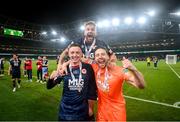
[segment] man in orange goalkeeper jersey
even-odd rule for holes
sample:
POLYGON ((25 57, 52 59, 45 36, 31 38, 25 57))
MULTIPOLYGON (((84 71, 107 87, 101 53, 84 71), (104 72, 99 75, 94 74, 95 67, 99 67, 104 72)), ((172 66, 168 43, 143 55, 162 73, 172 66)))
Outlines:
POLYGON ((109 62, 109 58, 108 51, 107 52, 105 48, 97 48, 95 52, 95 59, 96 63, 92 64, 95 74, 96 78, 96 82, 98 89, 98 102, 97 117, 97 121, 126 121, 126 111, 125 102, 122 91, 123 82, 125 81, 138 88, 143 89, 145 85, 144 84, 144 80, 143 76, 136 68, 128 59, 123 58, 122 62, 123 66, 116 66, 114 65, 110 66, 108 62, 109 62))

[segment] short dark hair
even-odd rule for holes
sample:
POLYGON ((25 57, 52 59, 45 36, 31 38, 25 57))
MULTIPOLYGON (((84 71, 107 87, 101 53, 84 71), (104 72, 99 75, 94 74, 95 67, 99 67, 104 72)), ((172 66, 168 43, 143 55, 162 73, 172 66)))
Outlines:
POLYGON ((109 57, 111 55, 107 48, 106 48, 102 46, 97 46, 99 47, 96 47, 94 52, 95 52, 99 49, 101 49, 105 50, 109 57))
POLYGON ((68 50, 72 47, 79 47, 82 51, 80 44, 76 43, 73 43, 69 45, 68 50))
POLYGON ((11 54, 14 55, 18 56, 18 54, 16 53, 11 54))

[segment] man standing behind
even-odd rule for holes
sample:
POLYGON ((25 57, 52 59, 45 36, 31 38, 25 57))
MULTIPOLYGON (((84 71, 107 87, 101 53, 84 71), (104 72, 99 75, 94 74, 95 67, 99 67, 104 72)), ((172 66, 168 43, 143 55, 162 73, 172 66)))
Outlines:
POLYGON ((10 61, 10 68, 8 68, 12 70, 12 74, 13 88, 13 92, 17 91, 16 90, 16 82, 19 82, 17 83, 18 87, 19 88, 20 88, 20 84, 21 80, 20 81, 21 73, 21 69, 20 71, 21 64, 21 60, 19 59, 17 54, 13 54, 13 57, 10 61))
MULTIPOLYGON (((112 51, 109 46, 105 44, 106 43, 102 41, 97 39, 96 36, 97 38, 97 30, 96 25, 94 21, 89 21, 84 24, 85 29, 84 30, 84 34, 83 38, 81 38, 78 40, 72 41, 71 44, 74 43, 79 44, 81 47, 83 54, 85 58, 88 58, 93 60, 94 58, 94 54, 95 48, 100 46, 101 47, 102 47, 106 48, 111 55, 111 57, 110 57, 112 62, 116 62, 116 60, 117 60, 115 55, 112 51)), ((64 61, 65 60, 63 60, 66 55, 67 55, 68 49, 66 48, 61 54, 59 60, 58 67, 60 67, 64 61)))

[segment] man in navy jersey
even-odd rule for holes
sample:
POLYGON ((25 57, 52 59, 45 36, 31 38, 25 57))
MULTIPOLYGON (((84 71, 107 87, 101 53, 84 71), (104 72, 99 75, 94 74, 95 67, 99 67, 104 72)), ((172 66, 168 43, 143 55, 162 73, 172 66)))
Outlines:
POLYGON ((17 54, 13 54, 13 57, 10 61, 10 69, 12 70, 12 74, 13 86, 13 92, 17 91, 16 90, 16 82, 19 82, 17 84, 18 88, 20 88, 20 84, 21 80, 20 81, 21 73, 20 69, 21 65, 21 60, 19 59, 17 54))
POLYGON ((47 88, 50 89, 52 88, 63 80, 64 81, 63 92, 60 105, 59 108, 60 108, 59 113, 59 120, 66 120, 73 121, 71 120, 82 121, 80 120, 85 121, 89 119, 89 107, 88 100, 95 100, 97 99, 96 86, 94 72, 91 66, 91 65, 81 62, 82 52, 81 47, 77 44, 73 44, 69 47, 68 51, 68 55, 70 59, 68 62, 69 64, 67 70, 67 74, 63 76, 59 76, 58 71, 53 71, 47 84, 47 88))

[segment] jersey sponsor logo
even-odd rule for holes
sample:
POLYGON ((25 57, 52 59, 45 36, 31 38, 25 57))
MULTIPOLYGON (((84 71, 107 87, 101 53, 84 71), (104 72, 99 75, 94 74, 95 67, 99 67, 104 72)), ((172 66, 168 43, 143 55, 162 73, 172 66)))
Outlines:
POLYGON ((78 80, 79 79, 75 79, 73 80, 69 79, 68 84, 68 88, 71 90, 78 90, 80 93, 82 89, 84 84, 84 79, 78 80))
POLYGON ((19 66, 19 61, 14 61, 14 66, 19 66))

